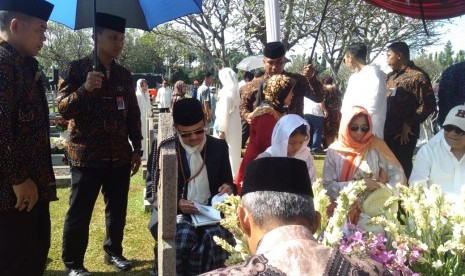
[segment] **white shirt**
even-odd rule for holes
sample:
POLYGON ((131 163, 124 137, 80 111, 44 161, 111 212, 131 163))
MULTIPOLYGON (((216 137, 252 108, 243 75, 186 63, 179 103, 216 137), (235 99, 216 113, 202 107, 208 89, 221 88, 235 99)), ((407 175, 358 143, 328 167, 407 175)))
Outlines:
POLYGON ((427 187, 433 184, 436 184, 440 186, 444 194, 453 197, 460 195, 461 189, 465 187, 465 155, 458 161, 451 151, 451 147, 447 143, 444 137, 444 132, 439 132, 435 137, 426 144, 422 146, 416 156, 413 168, 409 181, 410 184, 417 182, 427 187))
POLYGON ((324 113, 320 103, 317 103, 306 97, 304 97, 304 114, 310 114, 315 116, 324 117, 324 113))
POLYGON ((169 108, 170 106, 172 96, 172 92, 171 88, 167 87, 163 87, 159 88, 156 99, 159 103, 158 106, 160 108, 169 108))
POLYGON ((384 125, 386 117, 387 104, 386 91, 386 76, 379 68, 370 65, 366 65, 358 72, 353 73, 349 79, 348 85, 342 102, 341 113, 342 114, 354 106, 360 106, 365 108, 372 118, 373 128, 373 134, 380 138, 384 138, 384 125))

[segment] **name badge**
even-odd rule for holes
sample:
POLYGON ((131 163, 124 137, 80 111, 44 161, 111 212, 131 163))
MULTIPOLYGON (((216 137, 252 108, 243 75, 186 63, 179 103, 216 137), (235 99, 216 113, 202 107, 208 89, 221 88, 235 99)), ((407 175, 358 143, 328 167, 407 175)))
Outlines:
POLYGON ((123 110, 125 109, 125 105, 124 98, 125 97, 119 96, 116 97, 117 105, 118 110, 123 110))

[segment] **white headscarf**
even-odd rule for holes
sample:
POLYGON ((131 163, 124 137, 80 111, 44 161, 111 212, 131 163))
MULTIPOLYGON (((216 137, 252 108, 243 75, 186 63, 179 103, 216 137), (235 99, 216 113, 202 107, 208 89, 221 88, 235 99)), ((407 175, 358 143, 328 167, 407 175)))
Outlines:
MULTIPOLYGON (((230 68, 224 68, 219 71, 219 78, 223 86, 221 89, 220 96, 228 96, 232 98, 234 103, 233 108, 239 108, 240 102, 240 98, 238 82, 236 73, 230 68)), ((233 109, 229 111, 231 113, 235 110, 233 109)))
POLYGON ((141 87, 142 83, 143 82, 147 83, 148 82, 144 79, 140 79, 137 81, 136 94, 136 95, 141 114, 144 117, 151 112, 151 108, 150 97, 148 91, 147 92, 143 92, 141 87))
POLYGON ((219 111, 215 113, 216 117, 215 125, 215 129, 224 131, 227 127, 228 121, 224 117, 229 115, 233 113, 234 111, 239 109, 240 102, 240 98, 238 82, 236 73, 230 68, 224 68, 219 71, 219 78, 223 86, 220 91, 219 96, 220 99, 215 110, 219 111))
MULTIPOLYGON (((288 145, 290 136, 294 130, 304 124, 306 127, 307 136, 310 138, 310 127, 306 120, 298 115, 294 114, 286 115, 279 119, 273 130, 271 144, 271 146, 266 149, 265 153, 273 157, 288 157, 287 153, 288 151, 288 145)), ((288 156, 305 161, 307 164, 311 181, 314 182, 316 178, 313 155, 311 155, 311 151, 307 144, 308 143, 303 143, 301 149, 293 156, 288 156)))

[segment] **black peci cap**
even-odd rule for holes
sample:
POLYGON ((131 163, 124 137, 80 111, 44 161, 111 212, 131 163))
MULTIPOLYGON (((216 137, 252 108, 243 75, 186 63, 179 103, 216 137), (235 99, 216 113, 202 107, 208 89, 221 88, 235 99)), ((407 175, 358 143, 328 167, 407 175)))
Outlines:
POLYGON ((19 12, 24 14, 44 20, 44 21, 48 21, 53 9, 54 5, 44 0, 0 0, 0 10, 5 11, 19 12))
POLYGON ((285 56, 285 49, 283 43, 278 41, 279 42, 270 42, 265 44, 264 51, 264 56, 268 58, 273 59, 279 58, 285 56))
POLYGON ((185 126, 190 126, 194 125, 198 123, 204 119, 204 115, 202 107, 200 101, 196 99, 190 98, 185 98, 178 101, 174 104, 172 113, 173 119, 174 124, 185 126))
POLYGON ((250 192, 265 191, 285 192, 290 193, 306 195, 313 197, 313 192, 307 166, 305 162, 299 159, 287 157, 266 157, 254 160, 246 167, 242 188, 242 196, 250 192))
POLYGON ((116 31, 121 33, 125 33, 125 31, 126 19, 121 17, 105 13, 97 13, 96 16, 96 26, 99 27, 108 29, 116 31))

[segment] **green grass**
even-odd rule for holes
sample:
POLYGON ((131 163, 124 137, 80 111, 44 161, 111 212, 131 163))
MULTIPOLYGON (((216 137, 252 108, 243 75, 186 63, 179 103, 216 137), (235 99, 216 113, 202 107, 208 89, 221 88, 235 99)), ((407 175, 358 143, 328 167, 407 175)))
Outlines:
MULTIPOLYGON (((123 255, 133 262, 134 268, 129 272, 124 273, 124 275, 147 275, 149 270, 152 269, 154 257, 153 252, 154 241, 147 227, 150 218, 150 214, 144 213, 143 202, 143 190, 145 185, 140 172, 131 178, 131 184, 127 215, 127 220, 123 245, 123 255)), ((104 253, 102 247, 105 231, 105 225, 104 206, 103 199, 100 195, 96 203, 94 210, 89 232, 89 242, 85 257, 84 266, 94 275, 103 275, 116 274, 112 266, 103 263, 104 253)), ((64 265, 61 259, 62 234, 64 218, 68 209, 69 199, 69 188, 62 188, 58 190, 59 201, 51 203, 52 237, 52 241, 49 256, 49 261, 45 276, 64 275, 64 265)), ((317 177, 321 177, 324 158, 324 155, 315 155, 315 162, 317 177)))
MULTIPOLYGON (((131 185, 129 196, 127 219, 123 244, 123 255, 133 262, 134 268, 129 272, 123 274, 127 275, 147 275, 153 264, 153 251, 154 241, 147 227, 150 218, 150 214, 144 213, 143 202, 143 189, 145 185, 140 172, 131 178, 131 185)), ((86 252, 84 266, 94 275, 106 275, 116 273, 112 266, 103 263, 104 253, 102 246, 105 233, 105 227, 104 204, 101 194, 96 203, 94 210, 89 232, 89 244, 86 252)), ((57 190, 60 200, 51 204, 52 235, 52 240, 49 255, 49 261, 45 275, 64 275, 64 265, 61 259, 62 234, 64 218, 68 208, 69 200, 69 188, 62 188, 57 190)))

